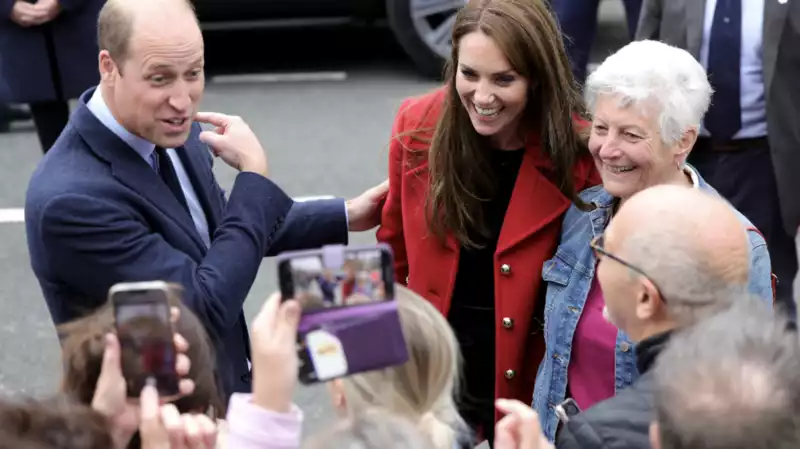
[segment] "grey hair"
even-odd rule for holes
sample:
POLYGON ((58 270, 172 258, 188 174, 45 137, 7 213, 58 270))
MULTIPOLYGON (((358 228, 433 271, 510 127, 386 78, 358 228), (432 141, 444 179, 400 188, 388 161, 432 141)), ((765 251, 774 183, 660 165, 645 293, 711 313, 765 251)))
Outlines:
POLYGON ((602 95, 619 96, 621 108, 635 105, 642 106, 645 101, 654 101, 659 112, 658 120, 662 141, 667 145, 672 145, 678 142, 689 129, 698 128, 709 107, 713 91, 704 68, 689 52, 657 41, 646 40, 631 42, 610 56, 587 78, 584 96, 589 112, 594 114, 598 99, 602 95))
POLYGON ((659 426, 659 437, 662 449, 793 449, 800 447, 800 348, 796 331, 790 329, 787 320, 754 298, 738 298, 730 309, 673 336, 666 349, 658 357, 654 371, 656 416, 659 426))
MULTIPOLYGON (((684 235, 693 231, 681 223, 673 223, 668 219, 657 224, 649 226, 645 229, 639 229, 627 236, 622 246, 627 261, 639 268, 654 282, 665 302, 669 314, 679 327, 689 326, 730 306, 735 299, 747 291, 749 265, 737 266, 739 260, 733 257, 725 263, 711 263, 708 258, 717 256, 693 243, 697 240, 684 235)), ((746 231, 742 229, 742 239, 747 239, 746 231)), ((741 260, 749 260, 742 256, 741 260)))
POLYGON ((332 427, 311 439, 307 449, 435 449, 433 442, 412 422, 384 410, 372 409, 351 415, 348 419, 342 420, 332 427))

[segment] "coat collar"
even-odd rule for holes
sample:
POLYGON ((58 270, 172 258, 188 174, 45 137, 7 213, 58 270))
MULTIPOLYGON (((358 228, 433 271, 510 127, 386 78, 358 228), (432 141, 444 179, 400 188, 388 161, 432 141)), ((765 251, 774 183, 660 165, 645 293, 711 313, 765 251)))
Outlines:
MULTIPOLYGON (((205 245, 201 239, 191 217, 184 209, 148 162, 118 136, 101 122, 86 105, 96 89, 92 88, 80 96, 78 105, 73 115, 72 122, 92 153, 110 165, 112 175, 122 183, 135 191, 148 200, 166 215, 184 229, 202 252, 206 251, 205 245)), ((192 178, 196 178, 199 173, 196 158, 182 147, 177 152, 192 178)), ((205 192, 197 192, 199 197, 203 197, 205 192)), ((198 183, 193 180, 193 185, 207 183, 198 183)), ((189 141, 195 133, 194 129, 189 141)))

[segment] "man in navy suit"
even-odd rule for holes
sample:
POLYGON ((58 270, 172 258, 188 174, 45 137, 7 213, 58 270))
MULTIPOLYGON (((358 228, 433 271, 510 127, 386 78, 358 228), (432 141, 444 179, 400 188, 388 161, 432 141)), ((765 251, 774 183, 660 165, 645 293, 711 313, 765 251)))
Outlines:
POLYGON ((91 312, 106 302, 109 288, 117 282, 160 280, 183 284, 185 303, 199 316, 217 346, 218 372, 225 395, 251 389, 249 337, 242 306, 263 258, 281 251, 347 243, 348 231, 364 231, 377 225, 378 208, 387 187, 385 183, 350 201, 337 200, 295 203, 268 178, 267 157, 255 135, 241 118, 196 111, 204 90, 204 52, 202 35, 189 0, 109 0, 99 15, 99 86, 84 93, 67 127, 34 172, 26 195, 26 226, 31 262, 56 325, 91 312), (214 155, 240 171, 227 200, 213 175, 209 146, 214 155), (213 124, 214 131, 202 131, 197 121, 213 124))

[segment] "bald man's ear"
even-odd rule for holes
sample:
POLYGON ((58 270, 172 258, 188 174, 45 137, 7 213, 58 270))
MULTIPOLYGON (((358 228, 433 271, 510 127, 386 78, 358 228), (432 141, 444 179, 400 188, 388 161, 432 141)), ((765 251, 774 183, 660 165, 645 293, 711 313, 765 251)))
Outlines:
POLYGON ((636 311, 636 315, 638 319, 643 321, 650 320, 657 315, 662 305, 662 301, 659 290, 655 286, 652 281, 646 278, 642 277, 640 287, 640 291, 637 298, 636 311))
POLYGON ((659 426, 657 421, 652 421, 649 427, 649 438, 652 449, 661 449, 660 430, 659 426))

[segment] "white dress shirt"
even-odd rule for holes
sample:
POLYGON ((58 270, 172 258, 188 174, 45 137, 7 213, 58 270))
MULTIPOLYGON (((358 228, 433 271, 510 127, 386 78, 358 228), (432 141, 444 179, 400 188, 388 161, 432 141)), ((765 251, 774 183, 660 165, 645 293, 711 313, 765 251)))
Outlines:
MULTIPOLYGON (((99 87, 93 94, 87 105, 90 111, 110 130, 125 142, 153 168, 153 153, 155 149, 155 144, 135 135, 127 130, 115 119, 104 100, 99 87)), ((175 149, 165 149, 173 165, 188 205, 191 217, 200 236, 206 247, 210 247, 210 240, 208 222, 204 211, 187 173, 175 149)))
MULTIPOLYGON (((740 66, 741 80, 740 92, 741 94, 742 128, 734 135, 734 139, 763 137, 767 135, 766 103, 762 56, 763 33, 765 0, 742 0, 742 34, 740 66)), ((703 37, 700 53, 700 61, 707 70, 708 64, 710 36, 717 0, 706 0, 704 20, 703 37)), ((703 127, 700 135, 709 136, 708 131, 703 127)))

